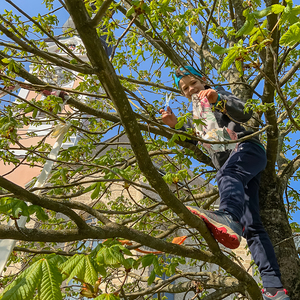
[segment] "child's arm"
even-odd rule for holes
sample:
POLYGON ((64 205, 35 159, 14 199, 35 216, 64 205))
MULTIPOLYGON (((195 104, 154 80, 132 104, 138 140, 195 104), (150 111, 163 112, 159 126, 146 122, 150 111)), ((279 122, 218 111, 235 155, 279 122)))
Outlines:
POLYGON ((167 125, 172 128, 175 128, 175 126, 177 123, 177 118, 173 112, 172 111, 170 107, 168 105, 167 110, 161 109, 160 112, 162 115, 162 119, 163 123, 167 125))
POLYGON ((217 106, 219 102, 224 101, 226 101, 225 108, 226 112, 230 117, 239 122, 244 122, 248 121, 251 117, 252 115, 252 111, 250 111, 246 113, 244 111, 244 103, 237 97, 229 92, 225 91, 223 88, 219 87, 215 89, 218 92, 219 96, 218 101, 213 105, 217 106))
MULTIPOLYGON (((163 123, 171 127, 171 128, 175 128, 175 126, 177 123, 177 118, 168 105, 166 112, 164 109, 159 110, 162 115, 162 119, 163 123)), ((177 130, 186 131, 188 131, 186 130, 192 126, 187 125, 183 125, 182 127, 177 130)), ((198 143, 198 141, 189 139, 186 139, 186 141, 195 145, 199 144, 198 143)))

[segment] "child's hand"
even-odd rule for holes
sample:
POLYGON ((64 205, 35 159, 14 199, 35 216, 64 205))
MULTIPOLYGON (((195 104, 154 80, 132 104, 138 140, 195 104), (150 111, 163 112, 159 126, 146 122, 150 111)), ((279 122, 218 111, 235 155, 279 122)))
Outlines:
POLYGON ((159 112, 162 114, 162 119, 163 123, 171 127, 171 128, 175 128, 175 126, 177 123, 177 118, 174 114, 169 106, 168 105, 167 110, 162 109, 161 108, 159 112))
POLYGON ((205 89, 207 90, 203 90, 198 93, 200 99, 206 97, 208 99, 209 103, 216 103, 218 98, 218 92, 213 89, 205 89))

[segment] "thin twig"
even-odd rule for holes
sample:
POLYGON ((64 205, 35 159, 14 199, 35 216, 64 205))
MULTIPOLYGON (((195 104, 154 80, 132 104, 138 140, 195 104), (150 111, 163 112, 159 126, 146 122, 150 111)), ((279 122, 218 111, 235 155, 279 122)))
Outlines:
POLYGON ((113 47, 110 59, 110 61, 112 61, 117 47, 118 47, 119 44, 122 39, 129 30, 130 28, 133 24, 137 17, 137 15, 135 15, 130 22, 127 27, 122 34, 118 39, 114 47, 113 47))
POLYGON ((40 24, 33 19, 26 13, 22 10, 15 4, 10 0, 6 0, 6 2, 8 2, 10 4, 22 14, 30 20, 34 24, 45 34, 60 47, 65 51, 72 57, 77 61, 84 65, 88 65, 83 61, 72 52, 68 47, 63 44, 58 40, 48 33, 48 31, 43 28, 40 24))
POLYGON ((204 31, 202 40, 200 45, 200 49, 202 49, 204 44, 206 40, 208 30, 210 21, 212 18, 215 7, 218 0, 214 0, 209 16, 209 17, 206 23, 205 31, 204 31))

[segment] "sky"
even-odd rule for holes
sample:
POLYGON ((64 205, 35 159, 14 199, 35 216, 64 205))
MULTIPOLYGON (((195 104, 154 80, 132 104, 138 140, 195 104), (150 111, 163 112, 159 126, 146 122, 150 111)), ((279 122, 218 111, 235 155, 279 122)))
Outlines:
MULTIPOLYGON (((39 15, 43 15, 49 12, 47 8, 46 9, 44 5, 41 5, 42 1, 43 0, 31 0, 27 1, 21 0, 13 0, 13 3, 19 7, 23 10, 29 15, 31 16, 41 14, 39 15)), ((60 21, 60 22, 56 30, 57 30, 57 34, 61 32, 61 28, 63 24, 67 21, 68 17, 68 13, 66 12, 64 8, 58 9, 55 13, 60 21)), ((9 11, 11 10, 15 10, 9 3, 4 0, 1 0, 1 5, 0 10, 1 14, 5 9, 9 11)), ((300 211, 296 211, 292 216, 293 217, 293 221, 300 223, 300 211)), ((300 190, 300 182, 293 182, 292 187, 298 191, 300 190)), ((58 1, 54 1, 55 5, 52 9, 56 9, 61 6, 58 1)), ((0 36, 0 42, 3 38, 3 36, 0 36)), ((163 96, 159 95, 160 96, 155 99, 159 99, 163 96)), ((1 107, 1 98, 0 100, 0 109, 1 107)))

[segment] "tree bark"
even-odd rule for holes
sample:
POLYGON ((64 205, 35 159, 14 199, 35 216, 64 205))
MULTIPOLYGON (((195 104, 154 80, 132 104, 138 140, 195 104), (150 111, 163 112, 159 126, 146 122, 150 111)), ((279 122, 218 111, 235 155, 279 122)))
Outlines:
POLYGON ((282 194, 279 190, 280 182, 271 179, 267 171, 263 172, 260 187, 260 203, 261 217, 265 228, 269 235, 273 245, 279 265, 282 276, 282 282, 284 287, 288 290, 291 300, 295 300, 300 299, 300 265, 298 255, 292 235, 292 233, 285 208, 282 194))

